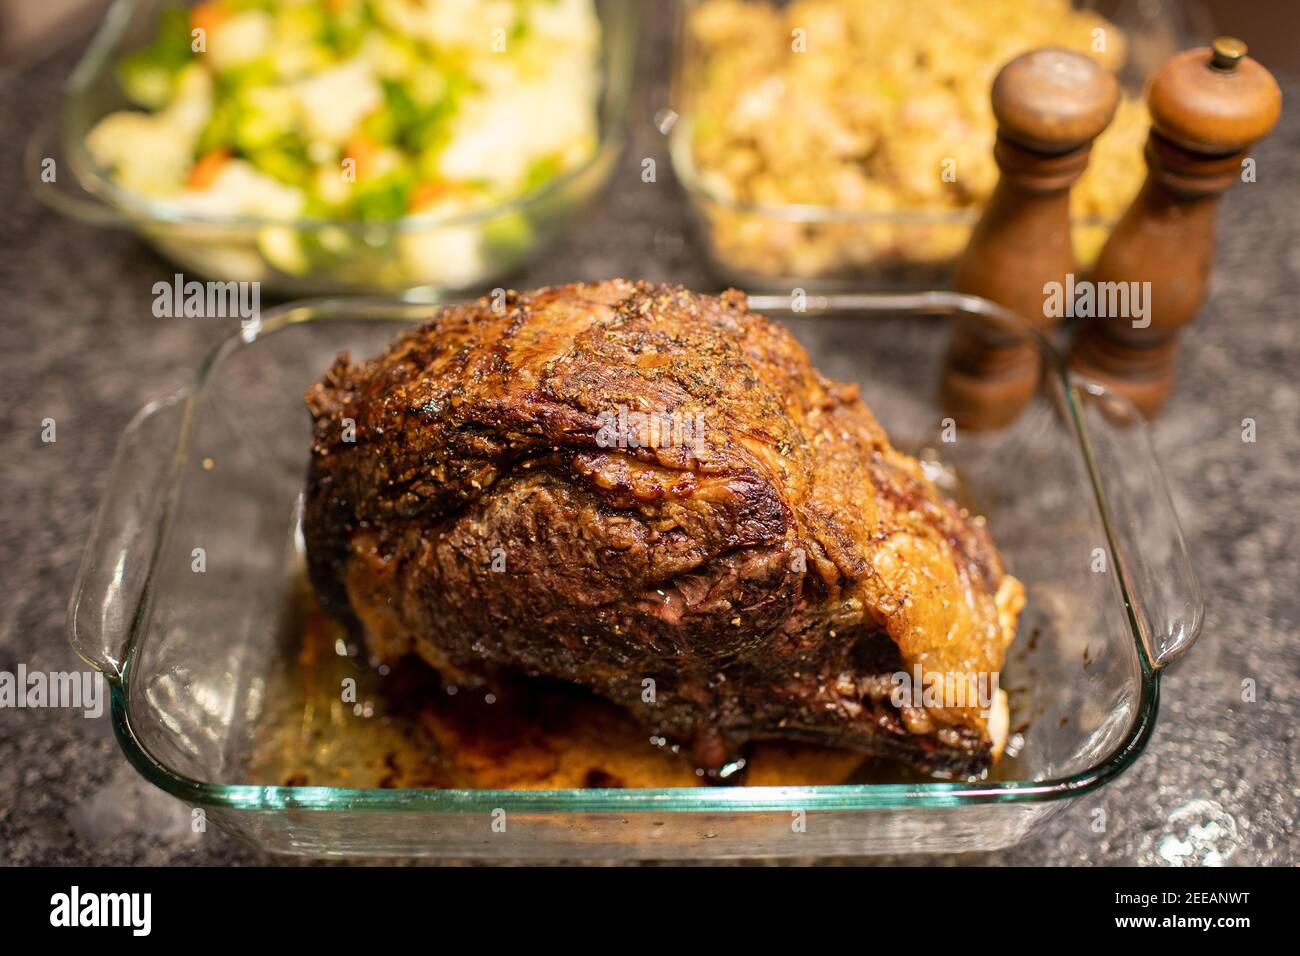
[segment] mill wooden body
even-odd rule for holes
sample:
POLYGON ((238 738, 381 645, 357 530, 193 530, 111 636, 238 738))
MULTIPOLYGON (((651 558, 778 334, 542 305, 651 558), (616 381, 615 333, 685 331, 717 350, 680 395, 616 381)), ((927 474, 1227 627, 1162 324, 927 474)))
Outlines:
MULTIPOLYGON (((1042 330, 1053 324, 1044 307, 1044 286, 1051 281, 1062 282, 1076 269, 1070 234, 1069 189, 1086 168, 1092 141, 1109 123, 1119 99, 1116 80, 1090 58, 1072 51, 1049 49, 1027 52, 1006 65, 993 83, 992 100, 999 127, 995 157, 1002 175, 957 267, 953 288, 991 299, 1042 330)), ((1011 421, 1036 390, 1040 372, 1038 350, 1024 336, 972 316, 958 322, 946 357, 941 388, 941 405, 962 427, 993 428, 1011 421)))
POLYGON ((1213 261, 1215 224, 1222 193, 1242 176, 1249 147, 1271 129, 1280 113, 1281 97, 1276 82, 1264 68, 1246 56, 1244 44, 1230 38, 1218 38, 1213 47, 1185 51, 1170 59, 1152 80, 1148 98, 1154 124, 1146 147, 1148 178, 1105 244, 1090 278, 1098 285, 1129 282, 1132 289, 1148 283, 1147 316, 1095 316, 1085 320, 1071 355, 1071 367, 1125 395, 1149 418, 1158 414, 1173 386, 1178 336, 1203 305, 1213 261))

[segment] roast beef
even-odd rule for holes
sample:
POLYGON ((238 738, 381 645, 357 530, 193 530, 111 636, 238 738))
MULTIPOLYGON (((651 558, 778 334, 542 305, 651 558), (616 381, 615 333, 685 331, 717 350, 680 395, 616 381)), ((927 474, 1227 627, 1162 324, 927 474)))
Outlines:
POLYGON ((371 652, 387 659, 417 653, 452 683, 489 688, 506 674, 542 675, 578 683, 630 710, 657 743, 677 747, 707 775, 731 765, 747 740, 774 737, 813 739, 953 775, 978 774, 995 757, 1006 731, 1006 702, 927 705, 894 696, 895 675, 993 675, 1000 669, 1023 599, 982 523, 942 496, 914 459, 894 448, 854 387, 824 379, 786 329, 747 308, 743 293, 706 296, 673 286, 617 280, 515 293, 444 309, 368 362, 341 357, 307 395, 315 427, 303 523, 311 580, 325 610, 363 635, 371 652))

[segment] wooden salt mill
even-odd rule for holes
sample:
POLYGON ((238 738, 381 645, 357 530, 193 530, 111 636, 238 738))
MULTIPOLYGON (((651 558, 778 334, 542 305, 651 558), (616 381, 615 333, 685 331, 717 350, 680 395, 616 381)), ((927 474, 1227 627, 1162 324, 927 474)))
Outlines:
MULTIPOLYGON (((1002 175, 956 267, 954 289, 993 300, 1043 330, 1057 321, 1046 316, 1044 285, 1076 271, 1070 231, 1069 189, 1086 168, 1093 139, 1107 127, 1118 104, 1119 90, 1115 79, 1091 58, 1072 51, 1052 48, 1031 51, 1012 60, 998 73, 992 88, 992 107, 999 126, 994 155, 1002 175)), ((964 428, 995 428, 1010 422, 1035 392, 1039 376, 1039 357, 1034 345, 1015 333, 969 315, 957 322, 945 361, 940 400, 945 412, 964 428)))
POLYGON ((1145 183, 1103 247, 1091 279, 1096 283, 1150 283, 1143 326, 1137 329, 1131 316, 1086 318, 1070 359, 1073 370, 1106 384, 1132 401, 1149 419, 1158 414, 1173 385, 1177 337, 1202 306, 1213 256, 1215 223, 1221 194, 1242 174, 1246 151, 1273 128, 1281 111, 1281 92, 1270 72, 1246 55, 1246 45, 1236 38, 1220 37, 1209 47, 1180 52, 1164 64, 1152 80, 1147 97, 1153 123, 1145 152, 1149 171, 1145 183))

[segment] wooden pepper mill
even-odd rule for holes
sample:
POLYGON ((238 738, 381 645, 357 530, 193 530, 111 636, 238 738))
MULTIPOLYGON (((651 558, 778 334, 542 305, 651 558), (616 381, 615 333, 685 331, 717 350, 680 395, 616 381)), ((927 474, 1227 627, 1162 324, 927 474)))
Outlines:
MULTIPOLYGON (((1069 188, 1085 170, 1093 140, 1109 123, 1119 102, 1118 84, 1110 74, 1086 55, 1067 50, 1051 48, 1032 51, 1011 60, 994 79, 991 99, 999 129, 994 154, 1002 175, 957 265, 953 283, 956 290, 978 295, 1000 304, 1042 329, 1056 322, 1046 316, 1044 285, 1075 271, 1069 219, 1069 188)), ((1036 390, 1040 370, 1037 350, 1021 336, 977 317, 965 317, 957 322, 945 361, 940 400, 945 411, 962 427, 995 428, 1010 422, 1036 390)))
POLYGON ((1244 42, 1221 36, 1211 46, 1178 53, 1164 64, 1153 79, 1147 96, 1153 124, 1145 152, 1149 171, 1146 182, 1105 243, 1091 278, 1100 291, 1105 283, 1138 283, 1129 290, 1148 289, 1144 316, 1136 320, 1130 315, 1085 318, 1070 361, 1073 370, 1106 384, 1132 401, 1149 419, 1158 414, 1173 386, 1177 338, 1202 305, 1213 257, 1215 223, 1221 194, 1241 176, 1247 149, 1273 129, 1281 111, 1281 92, 1271 73, 1247 55, 1244 42))

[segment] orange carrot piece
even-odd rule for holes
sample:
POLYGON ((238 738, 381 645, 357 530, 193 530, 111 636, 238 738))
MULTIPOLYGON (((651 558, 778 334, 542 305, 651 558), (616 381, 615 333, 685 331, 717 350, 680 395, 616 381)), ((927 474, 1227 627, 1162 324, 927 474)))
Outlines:
POLYGON ((197 5, 190 11, 190 24, 192 29, 202 29, 209 40, 213 31, 228 18, 228 12, 217 2, 205 2, 197 5))
POLYGON ((424 180, 417 183, 412 190, 409 205, 409 212, 417 212, 429 206, 453 189, 449 183, 424 180))
POLYGON ((382 148, 378 143, 363 135, 356 135, 345 144, 343 156, 353 160, 355 164, 355 173, 358 180, 362 179, 373 169, 382 148))
POLYGON ((191 189, 200 190, 206 190, 212 185, 221 170, 231 157, 230 151, 223 149, 214 149, 198 159, 192 168, 186 180, 186 186, 191 189))

